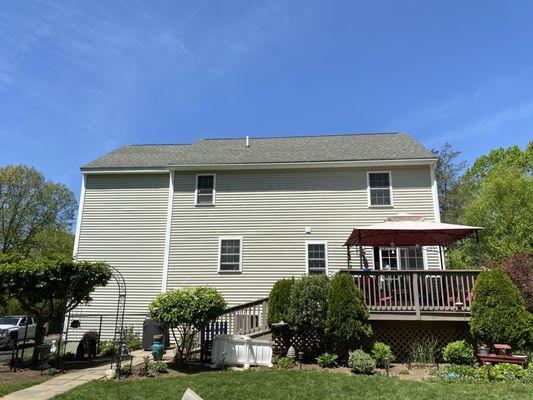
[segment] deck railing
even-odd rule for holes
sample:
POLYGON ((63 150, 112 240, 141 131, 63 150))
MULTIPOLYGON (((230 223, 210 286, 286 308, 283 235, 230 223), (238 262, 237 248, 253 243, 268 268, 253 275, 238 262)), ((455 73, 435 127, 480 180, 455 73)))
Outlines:
POLYGON ((352 274, 355 284, 362 290, 366 304, 371 312, 415 313, 418 317, 422 313, 454 312, 469 313, 471 308, 473 284, 480 271, 470 270, 440 270, 436 271, 420 270, 388 270, 367 272, 354 269, 345 269, 341 272, 352 274))
POLYGON ((268 298, 264 298, 253 302, 233 307, 227 309, 224 314, 217 319, 216 322, 224 324, 227 328, 227 334, 233 334, 252 335, 261 333, 268 330, 267 322, 268 302, 268 298))

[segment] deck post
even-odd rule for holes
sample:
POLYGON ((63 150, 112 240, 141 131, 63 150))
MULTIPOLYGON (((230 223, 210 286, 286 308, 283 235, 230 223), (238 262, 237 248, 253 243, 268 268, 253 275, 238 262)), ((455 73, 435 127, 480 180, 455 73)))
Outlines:
POLYGON ((412 274, 413 284, 414 299, 414 303, 416 318, 417 320, 421 320, 420 304, 420 300, 419 295, 420 294, 418 282, 418 272, 417 274, 416 272, 412 274))
POLYGON ((475 233, 477 245, 478 264, 478 265, 481 269, 482 266, 481 253, 481 247, 479 233, 477 230, 475 233))
POLYGON ((362 250, 361 237, 361 233, 359 229, 358 234, 359 250, 360 268, 361 269, 363 269, 363 259, 362 250))

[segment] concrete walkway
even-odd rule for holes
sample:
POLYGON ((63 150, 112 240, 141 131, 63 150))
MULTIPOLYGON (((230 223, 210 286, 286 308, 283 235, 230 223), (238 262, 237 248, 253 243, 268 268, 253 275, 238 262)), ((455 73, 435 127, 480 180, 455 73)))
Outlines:
MULTIPOLYGON (((90 381, 104 379, 106 370, 110 368, 110 362, 96 367, 73 371, 59 375, 40 384, 15 392, 9 394, 1 398, 3 400, 45 400, 50 399, 71 389, 90 381)), ((131 353, 133 357, 132 364, 132 368, 143 363, 143 357, 151 354, 142 350, 138 350, 131 353)), ((128 361, 125 365, 129 365, 128 361)))

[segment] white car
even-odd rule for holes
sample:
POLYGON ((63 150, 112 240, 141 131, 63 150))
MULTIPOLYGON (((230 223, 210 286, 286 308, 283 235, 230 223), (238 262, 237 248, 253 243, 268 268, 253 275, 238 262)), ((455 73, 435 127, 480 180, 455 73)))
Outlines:
MULTIPOLYGON (((34 322, 32 317, 20 316, 4 316, 0 318, 0 348, 2 347, 11 346, 11 338, 10 333, 16 331, 18 332, 18 341, 24 340, 25 334, 27 340, 35 338, 36 329, 36 325, 34 322)), ((45 326, 45 336, 48 332, 48 322, 45 326)))

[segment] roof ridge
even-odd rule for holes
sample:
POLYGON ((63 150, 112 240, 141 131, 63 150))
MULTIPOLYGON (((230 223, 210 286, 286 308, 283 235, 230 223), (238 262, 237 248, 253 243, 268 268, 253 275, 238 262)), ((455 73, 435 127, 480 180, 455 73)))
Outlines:
MULTIPOLYGON (((250 139, 269 139, 292 138, 297 138, 320 137, 328 137, 351 136, 362 136, 383 135, 387 135, 408 134, 407 132, 403 132, 392 132, 358 133, 336 134, 328 134, 306 135, 277 136, 253 137, 250 136, 250 139)), ((227 140, 238 140, 243 139, 248 135, 245 135, 241 137, 221 138, 211 138, 201 139, 197 141, 227 140)))
POLYGON ((194 143, 162 143, 156 144, 158 143, 154 143, 150 144, 131 144, 123 146, 124 147, 145 147, 154 146, 152 147, 159 146, 189 146, 193 144, 194 143))

